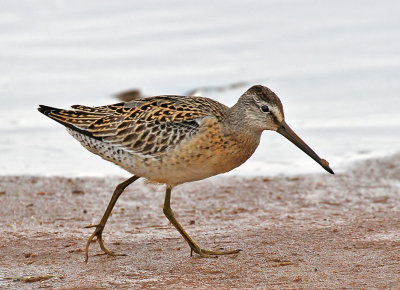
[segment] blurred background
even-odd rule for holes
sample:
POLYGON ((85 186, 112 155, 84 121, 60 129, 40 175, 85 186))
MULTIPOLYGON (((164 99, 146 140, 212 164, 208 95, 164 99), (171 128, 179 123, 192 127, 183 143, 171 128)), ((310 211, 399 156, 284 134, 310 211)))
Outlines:
MULTIPOLYGON (((120 102, 112 95, 130 89, 140 89, 144 95, 176 94, 183 95, 198 88, 198 93, 231 106, 249 86, 261 83, 276 92, 283 102, 287 122, 322 158, 326 158, 336 172, 344 171, 354 161, 393 154, 400 150, 400 1, 310 1, 271 0, 265 1, 111 1, 89 0, 84 1, 64 0, 13 1, 1 0, 0 5, 0 174, 58 175, 81 176, 130 175, 121 169, 88 152, 57 123, 40 114, 36 109, 39 103, 62 108, 78 103, 93 106, 120 102)), ((273 132, 264 132, 259 149, 249 161, 229 174, 244 175, 271 175, 324 172, 317 164, 280 135, 273 132)))

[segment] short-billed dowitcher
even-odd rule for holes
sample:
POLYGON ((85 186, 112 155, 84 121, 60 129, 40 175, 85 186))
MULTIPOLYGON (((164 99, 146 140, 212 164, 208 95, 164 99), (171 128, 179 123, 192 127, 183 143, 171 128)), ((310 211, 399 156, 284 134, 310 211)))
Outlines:
POLYGON ((151 182, 166 184, 166 193, 163 212, 190 246, 191 251, 205 257, 236 253, 240 250, 222 251, 203 250, 186 232, 175 217, 170 205, 171 192, 174 187, 183 183, 202 179, 232 170, 246 161, 253 153, 259 144, 261 135, 264 130, 276 131, 288 139, 323 167, 329 173, 334 174, 327 161, 321 158, 299 137, 295 134, 285 122, 283 109, 280 99, 267 87, 256 85, 247 90, 231 108, 209 98, 185 96, 159 96, 146 98, 99 107, 90 107, 79 105, 72 106, 72 110, 59 109, 41 105, 37 110, 65 126, 71 135, 90 151, 120 166, 134 175, 117 186, 99 224, 87 227, 96 227, 86 244, 86 262, 88 258, 88 248, 95 236, 102 250, 107 254, 114 256, 119 255, 107 249, 104 245, 102 233, 108 218, 117 200, 126 187, 142 176, 151 182))

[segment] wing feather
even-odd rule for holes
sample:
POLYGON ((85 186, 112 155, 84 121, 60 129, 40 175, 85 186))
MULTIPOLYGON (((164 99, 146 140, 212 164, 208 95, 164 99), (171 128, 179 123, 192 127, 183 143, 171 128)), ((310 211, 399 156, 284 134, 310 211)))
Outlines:
POLYGON ((51 108, 46 112, 48 116, 68 127, 101 141, 114 144, 124 150, 151 156, 156 156, 163 153, 169 149, 178 146, 181 142, 198 134, 202 118, 214 118, 221 120, 225 118, 227 107, 211 99, 198 97, 162 96, 134 100, 129 102, 97 107, 90 107, 79 105, 72 105, 73 110, 66 110, 51 108))

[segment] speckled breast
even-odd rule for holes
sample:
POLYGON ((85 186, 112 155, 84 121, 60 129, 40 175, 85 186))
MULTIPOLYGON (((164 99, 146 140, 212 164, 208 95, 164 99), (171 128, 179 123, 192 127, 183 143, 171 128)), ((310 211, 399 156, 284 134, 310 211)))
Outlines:
POLYGON ((231 132, 227 130, 222 130, 220 124, 215 119, 211 119, 202 124, 199 134, 192 138, 183 142, 177 147, 167 151, 166 153, 158 158, 147 158, 141 162, 144 168, 139 169, 145 174, 143 176, 154 182, 165 183, 171 186, 191 181, 199 180, 222 173, 229 171, 239 166, 243 163, 253 154, 259 143, 260 136, 249 136, 243 133, 231 132))

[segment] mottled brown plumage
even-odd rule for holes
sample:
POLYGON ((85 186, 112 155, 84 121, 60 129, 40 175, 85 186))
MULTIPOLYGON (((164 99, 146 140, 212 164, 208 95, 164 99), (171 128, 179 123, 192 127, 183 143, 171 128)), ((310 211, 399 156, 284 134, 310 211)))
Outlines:
POLYGON ((102 231, 115 203, 123 189, 138 178, 143 177, 152 182, 167 184, 167 192, 164 207, 164 213, 186 240, 193 251, 203 256, 237 253, 237 251, 220 252, 201 249, 187 234, 175 218, 169 204, 171 189, 178 184, 202 179, 231 170, 246 161, 253 153, 259 144, 261 133, 265 130, 273 130, 281 133, 331 173, 333 172, 326 163, 317 156, 285 123, 282 104, 277 96, 268 88, 259 85, 252 87, 243 94, 235 105, 231 108, 211 99, 201 97, 161 96, 138 99, 106 106, 94 107, 75 105, 69 110, 58 109, 40 105, 39 111, 67 127, 71 135, 90 151, 120 166, 133 174, 132 178, 118 186, 102 219, 87 244, 86 259, 90 242, 96 236, 104 252, 111 255, 116 255, 105 248, 102 239, 102 231))

